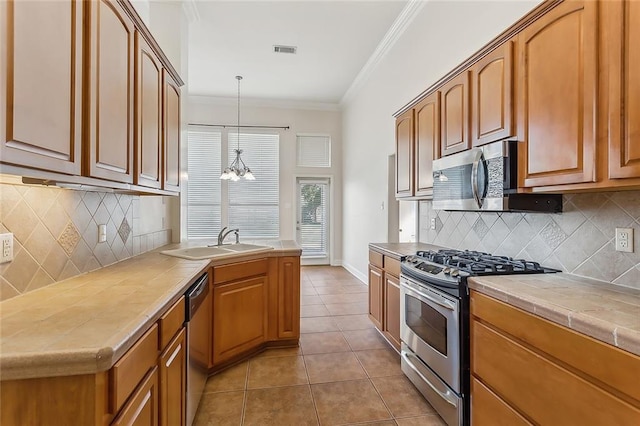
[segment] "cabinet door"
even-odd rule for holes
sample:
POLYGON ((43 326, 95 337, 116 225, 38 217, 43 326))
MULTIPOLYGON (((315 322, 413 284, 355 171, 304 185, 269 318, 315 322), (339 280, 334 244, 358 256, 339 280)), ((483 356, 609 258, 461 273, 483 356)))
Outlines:
POLYGON ((112 424, 114 426, 158 426, 158 368, 154 367, 147 375, 127 403, 122 409, 112 424))
POLYGON ((0 155, 2 162, 76 175, 81 174, 82 79, 83 75, 82 52, 82 21, 85 2, 73 0, 47 2, 19 1, 0 1, 0 27, 2 31, 0 38, 0 131, 1 138, 0 155))
POLYGON ((369 298, 369 317, 374 324, 379 330, 383 330, 383 273, 381 269, 372 265, 369 265, 369 278, 368 282, 369 298))
POLYGON ((163 104, 164 148, 163 161, 164 165, 164 182, 163 189, 173 191, 179 191, 180 179, 180 89, 166 71, 163 74, 164 78, 163 89, 163 104))
POLYGON ((400 348, 400 293, 399 278, 386 272, 384 275, 384 284, 385 302, 384 306, 385 312, 384 328, 385 334, 398 351, 400 348))
POLYGON ((136 115, 135 119, 136 127, 135 172, 134 183, 144 186, 160 188, 162 183, 161 165, 162 143, 162 67, 157 57, 140 33, 136 31, 136 115))
POLYGON ((531 424, 517 412, 498 396, 482 384, 477 378, 472 376, 471 381, 471 423, 475 425, 515 426, 526 426, 531 424))
POLYGON ((86 3, 91 9, 90 38, 89 124, 88 174, 93 177, 128 183, 133 183, 134 113, 134 26, 120 5, 116 0, 99 0, 86 3))
POLYGON ((613 30, 609 33, 610 40, 609 75, 610 80, 609 89, 609 178, 623 178, 640 177, 640 43, 640 3, 632 1, 612 1, 605 4, 610 10, 611 19, 608 26, 613 30))
POLYGON ((278 260, 278 339, 298 339, 300 334, 300 257, 283 257, 278 260))
POLYGON ((238 354, 258 346, 266 340, 267 328, 267 278, 263 276, 245 280, 238 281, 223 285, 214 286, 213 323, 213 363, 218 364, 238 354))
POLYGON ((440 89, 442 98, 441 123, 441 156, 445 156, 453 153, 461 152, 470 148, 469 125, 469 72, 465 71, 451 80, 440 89))
POLYGON ((473 146, 477 146, 509 137, 514 135, 512 123, 513 109, 513 81, 512 77, 513 63, 512 59, 513 51, 513 42, 508 41, 482 59, 472 67, 472 139, 473 146))
POLYGON ((181 426, 185 424, 186 420, 186 368, 187 364, 186 351, 185 329, 182 329, 161 355, 159 363, 160 379, 160 424, 163 426, 181 426))
POLYGON ((588 1, 569 1, 561 3, 524 30, 519 36, 518 44, 520 65, 519 70, 520 76, 518 110, 519 121, 518 128, 521 149, 519 174, 524 187, 579 183, 595 181, 595 170, 597 66, 597 10, 599 2, 588 1))
POLYGON ((433 169, 432 164, 433 160, 439 158, 440 142, 440 92, 435 92, 427 97, 414 108, 415 114, 415 171, 416 181, 415 196, 427 196, 432 194, 433 182, 433 169))
POLYGON ((396 198, 409 197, 413 196, 414 184, 414 165, 413 110, 409 110, 396 119, 396 198))

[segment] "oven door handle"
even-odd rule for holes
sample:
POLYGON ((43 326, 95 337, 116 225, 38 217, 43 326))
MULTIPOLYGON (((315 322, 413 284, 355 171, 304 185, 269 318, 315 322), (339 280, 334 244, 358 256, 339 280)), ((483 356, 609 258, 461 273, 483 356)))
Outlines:
POLYGON ((442 307, 451 311, 455 311, 456 307, 453 303, 444 298, 440 299, 433 296, 427 293, 419 291, 418 289, 414 288, 411 284, 406 282, 402 282, 406 290, 412 293, 419 298, 422 298, 437 304, 437 305, 442 307))
POLYGON ((444 392, 436 388, 432 382, 430 381, 415 367, 407 352, 401 351, 401 357, 405 360, 407 365, 419 376, 421 380, 427 384, 430 388, 449 404, 455 407, 457 406, 457 401, 455 397, 451 395, 451 391, 447 390, 444 392))

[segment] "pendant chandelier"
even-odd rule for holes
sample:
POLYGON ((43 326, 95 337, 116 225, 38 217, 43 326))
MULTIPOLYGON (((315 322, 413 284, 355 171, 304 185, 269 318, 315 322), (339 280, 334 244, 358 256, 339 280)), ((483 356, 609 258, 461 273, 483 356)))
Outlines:
POLYGON ((238 82, 238 99, 237 106, 238 104, 237 115, 237 148, 235 149, 236 157, 229 167, 225 168, 219 179, 226 180, 237 181, 241 178, 244 178, 248 180, 255 180, 255 177, 249 168, 244 162, 241 157, 243 150, 240 149, 240 82, 244 77, 237 75, 236 78, 238 82))

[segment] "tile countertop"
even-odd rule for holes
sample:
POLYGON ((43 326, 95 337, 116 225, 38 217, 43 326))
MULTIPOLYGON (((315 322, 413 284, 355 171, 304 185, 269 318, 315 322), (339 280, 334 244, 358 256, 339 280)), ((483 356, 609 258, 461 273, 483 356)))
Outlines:
POLYGON ((163 250, 207 245, 207 240, 166 246, 80 276, 74 277, 5 301, 0 303, 0 379, 5 380, 95 373, 108 370, 163 313, 180 298, 197 277, 210 266, 268 256, 300 255, 301 250, 294 241, 252 241, 250 243, 273 246, 275 250, 267 252, 239 254, 211 260, 188 260, 159 254, 163 250))
POLYGON ((415 242, 413 243, 370 243, 368 248, 381 252, 394 258, 399 259, 406 256, 415 254, 418 250, 435 250, 444 249, 444 247, 428 244, 415 242))
POLYGON ((620 286, 564 273, 548 274, 474 277, 467 280, 470 288, 566 327, 640 356, 640 290, 620 286))

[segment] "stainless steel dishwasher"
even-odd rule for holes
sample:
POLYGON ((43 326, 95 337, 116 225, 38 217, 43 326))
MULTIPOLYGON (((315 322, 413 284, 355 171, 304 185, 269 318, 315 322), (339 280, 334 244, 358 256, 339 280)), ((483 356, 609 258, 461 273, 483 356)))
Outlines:
POLYGON ((185 293, 186 305, 186 319, 185 323, 187 330, 187 357, 188 361, 187 376, 187 426, 192 425, 207 379, 210 356, 210 333, 212 325, 211 316, 212 305, 208 274, 204 273, 185 293))

